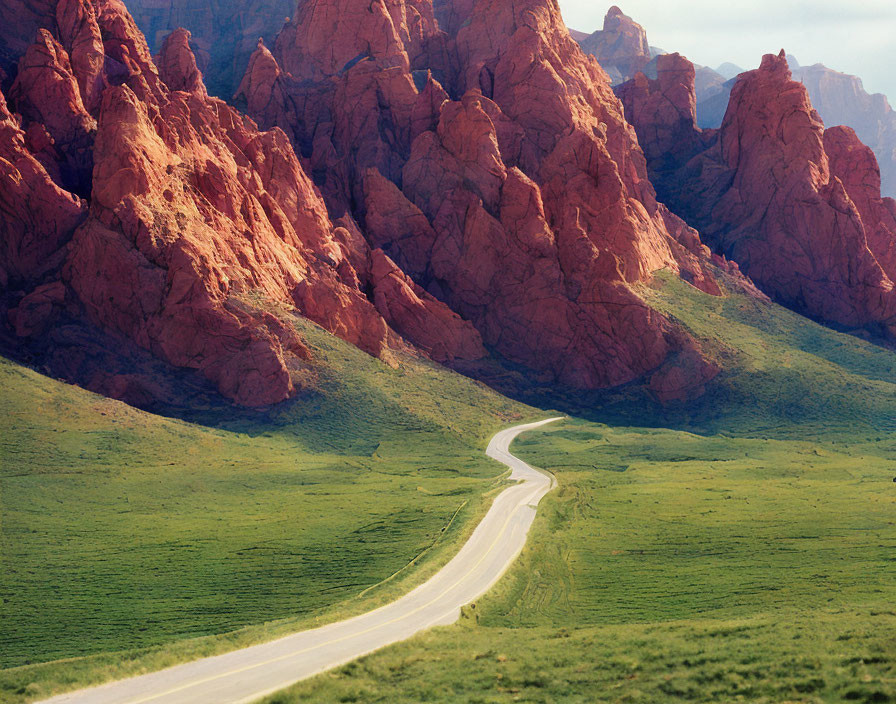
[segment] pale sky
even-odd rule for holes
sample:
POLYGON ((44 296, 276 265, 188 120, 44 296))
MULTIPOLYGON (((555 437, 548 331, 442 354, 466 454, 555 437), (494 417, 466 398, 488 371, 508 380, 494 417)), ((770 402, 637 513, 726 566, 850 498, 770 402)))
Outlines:
MULTIPOLYGON (((833 69, 862 77, 867 92, 881 92, 888 95, 891 105, 896 106, 896 0, 855 0, 848 2, 829 0, 754 0, 736 4, 719 0, 623 0, 616 5, 646 29, 650 43, 667 51, 682 53, 696 63, 715 67, 728 60, 746 69, 756 68, 764 53, 777 53, 783 47, 803 65, 822 63, 833 69)), ((591 0, 559 0, 566 24, 572 28, 588 32, 602 28, 604 16, 613 3, 591 0)))

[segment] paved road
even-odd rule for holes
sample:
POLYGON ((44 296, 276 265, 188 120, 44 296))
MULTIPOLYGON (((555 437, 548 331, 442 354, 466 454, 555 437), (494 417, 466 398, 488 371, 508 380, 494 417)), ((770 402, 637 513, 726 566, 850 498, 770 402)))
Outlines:
POLYGON ((500 494, 458 554, 431 579, 402 598, 376 610, 351 619, 285 637, 278 640, 102 686, 54 697, 44 704, 234 704, 252 702, 310 676, 345 663, 431 627, 456 622, 462 607, 482 595, 499 579, 522 550, 539 500, 554 487, 554 480, 509 453, 510 442, 521 433, 557 420, 553 419, 502 430, 492 438, 486 454, 512 468, 511 479, 520 481, 500 494))

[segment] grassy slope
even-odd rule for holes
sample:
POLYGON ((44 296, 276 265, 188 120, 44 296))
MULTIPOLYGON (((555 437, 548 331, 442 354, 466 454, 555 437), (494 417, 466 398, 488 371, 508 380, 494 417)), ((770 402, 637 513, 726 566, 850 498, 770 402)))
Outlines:
MULTIPOLYGON (((0 514, 2 537, 0 666, 19 668, 0 671, 0 700, 26 700, 70 683, 81 683, 158 667, 182 659, 264 639, 306 623, 368 608, 425 575, 448 557, 481 513, 502 467, 485 459, 482 450, 490 433, 533 412, 442 368, 407 358, 393 369, 305 323, 301 330, 322 361, 312 370, 317 390, 268 415, 230 415, 216 428, 153 416, 44 377, 0 359, 0 514), (20 666, 74 656, 64 663, 20 666), (249 626, 226 637, 207 637, 249 626), (367 591, 397 572, 383 587, 367 591)), ((208 410, 205 422, 221 420, 208 410)))
POLYGON ((269 698, 267 702, 513 702, 775 702, 896 701, 896 589, 893 557, 896 546, 896 436, 896 354, 820 327, 778 307, 736 295, 716 300, 664 277, 645 295, 703 339, 729 370, 704 401, 670 410, 657 408, 635 388, 595 398, 588 414, 612 418, 616 427, 573 420, 521 438, 514 446, 515 453, 556 473, 561 488, 546 499, 519 565, 457 626, 437 630, 269 698))

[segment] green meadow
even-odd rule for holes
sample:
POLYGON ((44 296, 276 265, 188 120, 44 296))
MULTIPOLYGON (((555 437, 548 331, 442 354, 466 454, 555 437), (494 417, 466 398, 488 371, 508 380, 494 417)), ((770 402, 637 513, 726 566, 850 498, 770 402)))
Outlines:
POLYGON ((663 276, 644 295, 653 305, 682 322, 726 368, 702 401, 660 409, 637 386, 595 396, 576 410, 581 416, 520 437, 511 450, 556 475, 560 487, 543 501, 524 554, 506 577, 454 626, 437 629, 300 684, 265 701, 269 704, 304 702, 760 702, 896 702, 896 379, 896 353, 822 327, 779 307, 735 293, 715 299, 663 276))
POLYGON ((484 457, 486 439, 501 427, 537 416, 536 412, 442 368, 407 356, 388 366, 304 322, 302 332, 321 360, 306 372, 314 382, 294 403, 267 414, 202 411, 201 424, 161 418, 55 381, 6 360, 0 360, 0 608, 0 701, 28 701, 62 689, 145 671, 259 641, 372 607, 407 589, 450 558, 501 486, 504 467, 484 457))

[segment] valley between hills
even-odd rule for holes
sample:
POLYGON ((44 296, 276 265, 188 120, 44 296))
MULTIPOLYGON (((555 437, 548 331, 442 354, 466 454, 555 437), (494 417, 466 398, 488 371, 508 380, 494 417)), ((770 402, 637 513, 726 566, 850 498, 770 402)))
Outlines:
MULTIPOLYGON (((305 682, 266 701, 583 701, 582 692, 609 692, 604 701, 696 700, 835 701, 890 696, 893 669, 892 550, 896 538, 891 491, 896 370, 892 352, 825 329, 775 305, 736 295, 719 301, 666 280, 650 292, 729 360, 731 371, 717 393, 675 427, 664 417, 670 410, 624 392, 606 396, 601 414, 612 424, 573 418, 517 441, 512 452, 557 475, 558 489, 543 500, 528 546, 505 578, 454 626, 443 627, 305 682)), ((20 566, 4 576, 5 614, 17 614, 25 639, 12 648, 45 665, 11 661, 0 677, 5 700, 19 702, 233 650, 377 607, 407 591, 452 556, 499 487, 500 470, 479 457, 488 432, 534 412, 447 372, 420 395, 439 402, 417 417, 386 401, 398 374, 340 343, 327 353, 336 369, 356 368, 350 388, 332 387, 317 415, 282 416, 262 429, 239 421, 219 430, 156 418, 5 363, 5 385, 41 403, 5 408, 4 453, 15 447, 41 447, 40 453, 21 454, 3 484, 5 550, 4 563, 20 566), (334 428, 328 418, 340 407, 357 412, 360 399, 373 413, 334 428), (47 637, 64 621, 70 641, 47 637), (414 439, 413 447, 385 442, 385 437, 414 439), (196 609, 203 601, 233 610, 196 609), (321 437, 342 447, 323 449, 321 437)), ((424 377, 412 367, 401 372, 402 388, 424 377)))
MULTIPOLYGON (((555 0, 266 0, 248 5, 224 0, 0 0, 0 703, 26 704, 180 666, 218 656, 234 658, 287 636, 301 640, 399 605, 451 571, 506 499, 529 491, 506 471, 529 464, 556 479, 515 507, 517 539, 447 615, 312 668, 306 663, 245 691, 222 685, 202 701, 329 702, 741 702, 805 704, 896 702, 896 241, 892 110, 884 97, 865 94, 859 79, 770 52, 752 70, 710 69, 649 45, 646 30, 616 6, 593 34, 568 30, 555 0), (562 415, 521 435, 502 453, 485 454, 491 438, 562 415)), ((192 701, 180 686, 110 695, 109 701, 192 701)))

